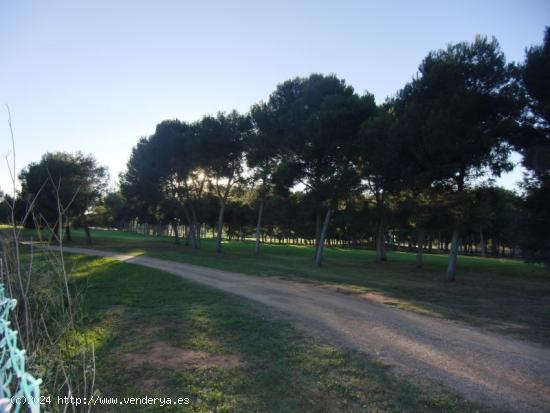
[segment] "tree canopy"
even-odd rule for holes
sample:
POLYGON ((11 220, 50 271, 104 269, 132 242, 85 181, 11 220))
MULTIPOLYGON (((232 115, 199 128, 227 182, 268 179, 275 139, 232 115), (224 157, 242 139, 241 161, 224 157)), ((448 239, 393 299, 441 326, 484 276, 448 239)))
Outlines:
POLYGON ((57 193, 75 223, 95 206, 93 218, 108 225, 128 227, 150 233, 170 233, 178 244, 182 236, 186 244, 200 249, 202 240, 211 232, 218 253, 222 253, 222 238, 255 238, 255 253, 259 255, 261 242, 291 242, 315 245, 315 265, 322 265, 324 245, 375 248, 378 262, 386 260, 386 248, 416 250, 418 267, 422 268, 422 252, 436 250, 449 254, 447 279, 454 281, 458 252, 517 256, 548 263, 548 194, 550 125, 549 114, 550 32, 547 28, 543 44, 527 48, 525 64, 508 64, 496 39, 477 36, 473 42, 460 42, 429 53, 422 61, 414 78, 393 96, 378 105, 370 93, 359 94, 340 77, 315 73, 281 82, 266 100, 253 105, 248 113, 222 112, 189 123, 175 119, 160 122, 151 136, 141 138, 132 151, 126 170, 121 176, 119 192, 112 193, 101 203, 97 202, 105 188, 105 172, 92 158, 77 154, 50 154, 21 172, 24 197, 35 196, 44 223, 55 221, 57 193), (522 152, 524 165, 529 171, 521 194, 494 187, 490 178, 512 169, 511 150, 522 152))
POLYGON ((95 159, 90 155, 85 155, 79 152, 73 154, 61 152, 46 153, 39 162, 30 164, 19 174, 22 198, 33 204, 33 209, 35 213, 35 222, 28 222, 28 224, 48 225, 53 226, 58 224, 60 214, 67 216, 69 221, 75 221, 87 228, 87 224, 85 215, 100 199, 106 189, 108 176, 106 168, 98 165, 95 159))

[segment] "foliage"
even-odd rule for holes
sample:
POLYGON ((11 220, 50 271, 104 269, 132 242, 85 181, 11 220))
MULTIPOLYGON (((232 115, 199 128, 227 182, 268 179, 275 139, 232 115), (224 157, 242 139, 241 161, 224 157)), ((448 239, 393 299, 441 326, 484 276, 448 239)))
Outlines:
MULTIPOLYGON (((421 63, 416 77, 392 98, 377 106, 371 94, 360 95, 338 76, 317 74, 291 79, 279 84, 267 100, 253 105, 247 115, 230 112, 205 117, 194 123, 168 119, 158 124, 153 135, 141 139, 133 149, 126 171, 121 177, 119 194, 106 197, 87 219, 101 226, 131 227, 149 233, 161 234, 169 226, 177 244, 182 233, 186 243, 197 248, 210 231, 215 232, 219 252, 222 248, 222 238, 243 238, 255 234, 257 254, 262 241, 316 243, 316 263, 320 265, 324 246, 334 242, 351 246, 376 246, 379 261, 385 260, 387 249, 416 246, 420 258, 423 250, 437 247, 447 252, 451 245, 448 274, 453 280, 458 251, 473 253, 491 248, 490 254, 529 255, 529 260, 541 260, 541 253, 530 253, 533 247, 526 232, 536 224, 527 222, 538 213, 529 209, 545 196, 538 193, 548 175, 548 98, 546 89, 549 33, 547 29, 544 45, 528 48, 525 65, 507 64, 497 41, 479 35, 472 43, 462 42, 429 53, 421 63), (480 179, 507 171, 512 167, 508 157, 512 148, 520 151, 530 172, 523 203, 515 196, 495 188, 484 189, 480 179)), ((26 181, 43 182, 44 170, 37 180, 29 175, 35 164, 22 174, 26 181)), ((48 205, 53 220, 57 208, 49 197, 39 204, 48 205)), ((81 202, 75 198, 73 215, 81 202)), ((544 246, 544 238, 533 243, 544 246)))
POLYGON ((550 28, 546 27, 543 45, 531 47, 527 50, 525 63, 522 69, 521 77, 529 98, 525 113, 524 122, 522 132, 514 142, 524 156, 523 163, 528 169, 529 173, 524 182, 524 188, 526 193, 520 243, 526 257, 529 261, 540 262, 550 265, 550 249, 548 243, 548 234, 550 230, 550 220, 547 212, 550 188, 550 94, 548 86, 550 79, 550 28))
POLYGON ((107 172, 105 168, 97 165, 96 160, 90 155, 84 155, 79 152, 73 154, 61 152, 45 154, 39 163, 31 163, 20 173, 19 177, 21 184, 21 197, 28 202, 33 201, 34 214, 38 219, 38 224, 51 226, 58 222, 60 212, 70 219, 83 219, 85 213, 99 201, 107 185, 107 172))
POLYGON ((520 242, 525 258, 531 262, 539 262, 544 263, 547 267, 550 266, 550 239, 548 235, 550 230, 550 214, 548 206, 550 205, 550 180, 546 179, 541 185, 526 185, 526 189, 527 195, 525 200, 524 211, 522 218, 522 224, 520 234, 520 242))

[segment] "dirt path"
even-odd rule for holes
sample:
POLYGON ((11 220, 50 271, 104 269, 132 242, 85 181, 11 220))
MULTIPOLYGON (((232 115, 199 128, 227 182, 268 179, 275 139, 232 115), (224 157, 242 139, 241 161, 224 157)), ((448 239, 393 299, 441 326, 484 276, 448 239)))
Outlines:
POLYGON ((299 327, 334 344, 362 351, 382 361, 396 366, 403 371, 438 381, 468 399, 508 411, 521 412, 550 412, 550 349, 537 345, 490 333, 455 322, 428 317, 393 308, 352 295, 341 294, 315 285, 276 279, 250 276, 141 256, 137 257, 111 252, 79 248, 63 247, 66 252, 108 257, 125 262, 162 270, 179 276, 187 280, 210 286, 220 290, 254 300, 288 314, 299 327))

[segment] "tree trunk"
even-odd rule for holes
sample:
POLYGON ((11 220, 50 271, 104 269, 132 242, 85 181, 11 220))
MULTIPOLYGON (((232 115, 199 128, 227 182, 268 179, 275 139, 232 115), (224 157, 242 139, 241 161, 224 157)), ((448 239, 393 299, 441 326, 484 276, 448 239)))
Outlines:
POLYGON ((456 273, 456 265, 458 252, 459 242, 459 230, 457 226, 452 233, 450 256, 449 254, 447 273, 447 280, 450 282, 454 282, 456 273))
POLYGON ((186 225, 185 230, 185 240, 184 244, 185 246, 189 246, 190 244, 190 240, 192 235, 191 232, 191 227, 190 225, 186 225))
POLYGON ((191 240, 193 239, 193 243, 195 246, 195 242, 194 238, 195 238, 194 224, 188 209, 186 205, 184 203, 183 208, 183 210, 187 224, 186 232, 185 237, 185 245, 188 246, 191 244, 191 240))
POLYGON ((329 207, 327 211, 323 225, 320 234, 316 251, 315 260, 315 266, 321 266, 323 255, 323 248, 325 239, 327 235, 328 229, 329 224, 332 212, 332 209, 329 207))
POLYGON ((322 226, 321 219, 321 213, 319 212, 316 213, 315 233, 315 246, 317 247, 319 243, 319 241, 321 230, 321 224, 322 226))
POLYGON ((220 205, 217 226, 216 239, 216 243, 215 250, 217 253, 221 253, 222 229, 223 231, 223 218, 224 216, 225 202, 221 200, 220 205))
POLYGON ((260 251, 260 238, 261 224, 263 212, 263 200, 259 205, 257 221, 256 232, 255 237, 256 235, 255 250, 255 254, 258 255, 260 251))
POLYGON ((193 231, 193 247, 196 249, 200 248, 201 244, 201 235, 200 226, 198 222, 197 216, 195 208, 193 204, 190 205, 191 215, 191 219, 192 223, 191 227, 193 231))
POLYGON ((191 222, 190 229, 191 237, 193 248, 197 249, 199 247, 198 234, 199 232, 197 224, 194 218, 191 218, 191 222))
POLYGON ((72 238, 70 226, 71 225, 67 224, 65 229, 66 235, 66 240, 70 242, 71 240, 72 242, 72 238))
POLYGON ((174 220, 172 223, 172 227, 174 232, 174 238, 175 244, 180 244, 180 240, 179 237, 177 221, 174 220))
POLYGON ((378 216, 378 225, 376 237, 376 261, 378 262, 387 261, 385 244, 384 231, 384 200, 382 195, 378 194, 376 196, 378 216))
POLYGON ((383 261, 387 261, 385 245, 384 232, 384 226, 383 219, 380 219, 378 226, 377 234, 376 239, 376 261, 379 262, 383 261))
POLYGON ((417 248, 416 263, 416 267, 418 268, 422 268, 423 266, 423 260, 424 234, 424 230, 422 229, 418 229, 418 237, 417 244, 418 242, 417 248))
POLYGON ((86 224, 85 223, 84 227, 86 242, 88 244, 92 244, 92 240, 90 230, 88 225, 86 224))

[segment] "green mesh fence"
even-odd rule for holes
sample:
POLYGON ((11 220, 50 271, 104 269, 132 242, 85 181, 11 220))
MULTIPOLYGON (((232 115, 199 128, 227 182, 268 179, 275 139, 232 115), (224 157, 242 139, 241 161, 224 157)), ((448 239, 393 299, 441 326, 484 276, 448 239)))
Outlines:
POLYGON ((25 351, 18 348, 17 341, 17 332, 10 328, 9 316, 11 311, 16 306, 17 300, 8 298, 5 295, 4 285, 0 283, 0 413, 7 412, 30 412, 34 413, 40 411, 40 379, 36 379, 25 370, 25 351))

